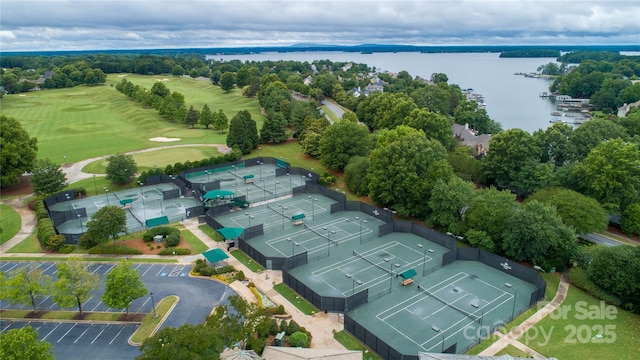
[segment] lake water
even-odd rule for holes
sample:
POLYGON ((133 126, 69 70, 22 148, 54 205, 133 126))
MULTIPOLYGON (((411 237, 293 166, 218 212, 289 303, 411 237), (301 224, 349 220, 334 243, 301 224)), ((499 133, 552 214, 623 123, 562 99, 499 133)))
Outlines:
POLYGON ((551 112, 557 110, 552 100, 539 98, 539 94, 548 91, 550 80, 543 78, 527 78, 513 73, 524 73, 535 72, 540 65, 554 62, 554 58, 499 58, 499 53, 382 53, 368 54, 337 52, 291 52, 287 53, 265 53, 245 55, 212 55, 207 58, 219 60, 227 60, 238 59, 242 61, 251 60, 259 61, 268 60, 289 60, 302 61, 325 60, 364 63, 381 71, 397 72, 407 70, 413 77, 418 76, 429 79, 432 73, 446 73, 450 84, 458 84, 462 89, 471 88, 485 97, 486 109, 491 118, 501 123, 504 129, 520 128, 531 133, 536 130, 550 126, 551 112))

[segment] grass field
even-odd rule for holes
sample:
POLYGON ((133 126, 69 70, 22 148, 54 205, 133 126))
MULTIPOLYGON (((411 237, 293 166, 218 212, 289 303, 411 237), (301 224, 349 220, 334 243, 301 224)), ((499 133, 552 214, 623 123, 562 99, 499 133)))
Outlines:
POLYGON ((200 254, 208 250, 208 247, 190 231, 188 230, 183 230, 185 229, 181 230, 181 234, 184 239, 189 245, 191 248, 192 254, 200 254))
POLYGON ((6 253, 41 253, 42 249, 38 240, 34 232, 25 239, 8 250, 7 249, 6 253))
POLYGON ((264 270, 264 268, 240 250, 234 250, 229 253, 233 256, 239 261, 252 271, 255 272, 259 272, 264 270))
POLYGON ((0 204, 0 223, 2 227, 2 231, 0 233, 0 244, 4 244, 5 242, 9 240, 19 232, 21 225, 21 218, 19 214, 12 208, 8 205, 4 204, 0 204))
MULTIPOLYGON (((226 143, 226 134, 200 128, 190 129, 179 123, 172 123, 160 117, 155 110, 144 107, 120 93, 111 85, 90 87, 78 86, 73 88, 39 91, 25 94, 4 96, 2 103, 2 114, 19 120, 30 136, 38 137, 39 157, 49 158, 56 162, 73 162, 93 157, 159 146, 164 144, 150 141, 149 138, 164 136, 183 139, 171 144, 226 143)), ((180 78, 171 78, 166 84, 173 91, 178 91, 184 95, 187 105, 200 109, 206 102, 213 111, 222 108, 229 119, 240 110, 249 110, 261 128, 262 118, 257 100, 245 98, 239 95, 239 91, 226 94, 209 82, 180 78)), ((150 88, 157 77, 133 75, 127 78, 134 83, 150 88)), ((110 75, 107 83, 117 83, 120 79, 115 75, 110 75)))
POLYGON ((171 295, 160 300, 156 307, 156 318, 153 317, 153 312, 148 314, 143 321, 142 325, 134 332, 130 338, 131 342, 135 344, 140 344, 149 337, 152 336, 158 325, 168 314, 168 312, 171 308, 179 299, 177 296, 171 295))
POLYGON ((380 358, 373 353, 369 352, 367 348, 355 338, 349 334, 345 331, 341 331, 334 334, 334 338, 348 350, 359 350, 363 351, 363 355, 362 360, 379 360, 380 358))
POLYGON ((309 302, 302 298, 294 291, 285 284, 281 283, 274 286, 273 289, 275 290, 292 304, 297 307, 300 311, 307 315, 310 315, 318 312, 319 310, 309 302))

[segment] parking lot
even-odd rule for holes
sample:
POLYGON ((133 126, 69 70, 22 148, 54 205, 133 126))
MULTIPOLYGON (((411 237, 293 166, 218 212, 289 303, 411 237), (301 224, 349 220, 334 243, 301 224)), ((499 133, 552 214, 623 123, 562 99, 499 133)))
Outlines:
MULTIPOLYGON (((0 330, 4 331, 29 325, 38 330, 40 339, 44 339, 52 343, 57 359, 85 359, 89 356, 93 359, 132 359, 139 354, 138 348, 128 345, 127 340, 136 329, 137 325, 96 324, 71 322, 46 322, 38 320, 12 321, 0 320, 0 330)), ((228 305, 228 297, 236 293, 223 284, 215 281, 188 277, 191 266, 180 264, 160 264, 141 263, 132 265, 139 273, 149 292, 153 292, 153 297, 156 304, 163 298, 170 295, 177 295, 181 299, 162 326, 178 327, 185 323, 201 323, 216 305, 228 305)), ((89 263, 89 270, 101 276, 101 285, 94 295, 83 303, 83 311, 89 312, 98 311, 123 312, 126 310, 109 308, 100 300, 104 290, 104 276, 115 267, 116 263, 89 263)), ((57 270, 55 262, 3 262, 0 266, 0 271, 7 272, 22 267, 34 264, 47 275, 55 279, 57 270)), ((129 311, 147 313, 152 311, 152 300, 149 294, 132 302, 129 311)), ((37 299, 37 310, 60 310, 58 306, 54 304, 50 295, 37 299)), ((26 306, 9 304, 2 300, 0 307, 4 309, 30 309, 26 306)), ((63 310, 77 311, 77 308, 63 310)))

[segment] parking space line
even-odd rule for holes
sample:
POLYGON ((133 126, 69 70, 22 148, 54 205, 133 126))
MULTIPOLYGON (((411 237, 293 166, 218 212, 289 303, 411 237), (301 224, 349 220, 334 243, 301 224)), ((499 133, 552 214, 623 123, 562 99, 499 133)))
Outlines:
POLYGON ((147 272, 153 268, 153 265, 150 265, 146 271, 140 276, 142 276, 146 275, 147 272))
POLYGON ((122 326, 122 328, 120 330, 111 341, 110 343, 109 341, 109 345, 111 345, 116 339, 124 329, 125 327, 126 326, 122 326))
POLYGON ((172 277, 176 277, 180 275, 181 271, 184 269, 185 265, 181 265, 183 266, 176 266, 169 272, 168 276, 172 277))
POLYGON ((24 329, 27 325, 28 327, 31 323, 31 321, 29 321, 21 328, 24 329))
POLYGON ((13 323, 14 322, 8 322, 8 324, 4 329, 3 327, 2 332, 6 331, 13 323))
POLYGON ((74 342, 74 344, 78 342, 83 335, 93 326, 93 323, 91 323, 84 332, 82 332, 74 342))
POLYGON ((7 272, 12 270, 18 266, 19 266, 23 263, 16 263, 8 269, 6 270, 2 270, 6 272, 7 272))
POLYGON ((41 339, 41 341, 47 340, 45 339, 58 328, 62 323, 57 323, 59 324, 55 326, 46 336, 41 339))
POLYGON ((151 299, 147 297, 147 298, 140 306, 137 310, 136 312, 141 312, 141 311, 150 300, 151 299))
POLYGON ((59 343, 73 328, 79 323, 74 323, 72 327, 60 337, 56 343, 59 343))
POLYGON ((115 266, 116 265, 112 265, 103 273, 101 274, 104 276, 106 276, 115 266))
POLYGON ((46 301, 47 299, 51 297, 51 295, 48 295, 44 297, 42 301, 39 302, 36 306, 36 307, 40 305, 46 301))
POLYGON ((95 297, 93 296, 90 297, 81 305, 84 306, 95 297))
POLYGON ((110 325, 111 324, 107 324, 96 336, 91 342, 92 345, 100 336, 110 325))
POLYGON ((100 264, 96 269, 92 271, 92 273, 96 273, 103 265, 104 264, 100 264))
POLYGON ((54 263, 50 264, 47 268, 42 271, 45 272, 51 268, 52 267, 56 265, 57 264, 54 263))
POLYGON ((167 265, 163 265, 161 269, 157 272, 155 276, 159 276, 160 275, 162 271, 167 265))

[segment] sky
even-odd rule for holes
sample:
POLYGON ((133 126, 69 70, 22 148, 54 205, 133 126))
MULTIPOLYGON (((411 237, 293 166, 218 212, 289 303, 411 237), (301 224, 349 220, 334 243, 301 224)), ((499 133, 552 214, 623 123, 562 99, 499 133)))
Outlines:
POLYGON ((323 1, 301 0, 284 1, 204 0, 196 1, 188 0, 1 0, 0 5, 0 51, 91 50, 124 49, 237 47, 252 46, 285 46, 304 43, 309 44, 353 45, 364 44, 452 45, 564 45, 640 44, 640 0, 462 0, 382 1, 360 0, 323 1))

